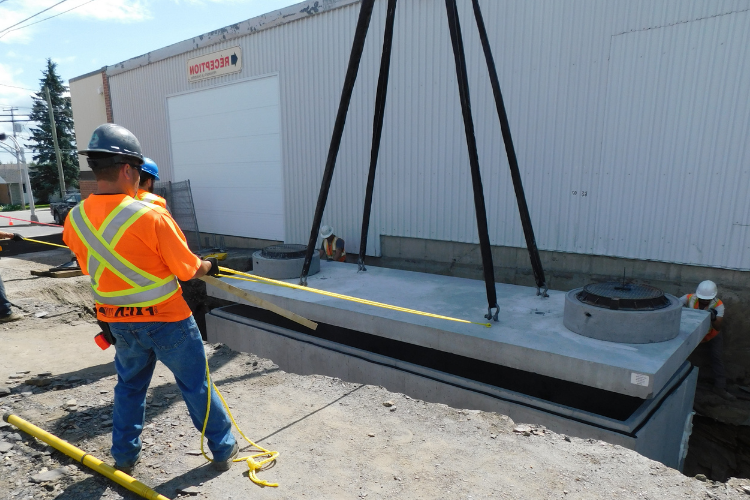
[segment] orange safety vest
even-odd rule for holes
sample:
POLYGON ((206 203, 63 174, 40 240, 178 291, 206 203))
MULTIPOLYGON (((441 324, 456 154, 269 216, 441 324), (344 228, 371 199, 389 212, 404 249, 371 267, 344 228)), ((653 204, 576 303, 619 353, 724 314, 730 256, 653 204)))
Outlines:
POLYGON ((163 208, 167 209, 167 204, 166 200, 162 197, 145 190, 138 189, 135 199, 148 203, 159 206, 163 208))
MULTIPOLYGON (((326 254, 330 259, 334 255, 336 244, 339 239, 338 237, 334 237, 333 245, 328 245, 328 239, 323 239, 323 244, 326 254)), ((341 256, 338 260, 340 262, 346 262, 346 253, 343 249, 341 256)))
MULTIPOLYGON (((687 297, 687 308, 699 309, 699 300, 696 294, 689 294, 687 297)), ((708 342, 721 332, 719 331, 712 327, 711 327, 708 333, 701 342, 708 342)), ((715 309, 724 304, 719 298, 714 298, 710 304, 708 309, 715 309)))
POLYGON ((166 210, 157 206, 136 200, 125 194, 92 195, 74 208, 66 219, 62 239, 76 255, 83 273, 90 276, 92 293, 96 302, 97 319, 107 322, 176 322, 190 317, 191 312, 183 298, 178 279, 186 281, 193 277, 201 262, 189 249, 182 232, 166 210))

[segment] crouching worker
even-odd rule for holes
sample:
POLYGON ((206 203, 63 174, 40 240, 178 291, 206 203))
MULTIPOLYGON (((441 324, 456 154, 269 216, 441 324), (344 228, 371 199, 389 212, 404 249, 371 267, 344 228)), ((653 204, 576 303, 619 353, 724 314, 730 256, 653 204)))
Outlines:
POLYGON ((84 273, 91 276, 92 293, 96 302, 97 318, 108 325, 115 345, 115 366, 118 378, 114 393, 112 452, 116 468, 130 474, 141 455, 141 434, 145 420, 146 394, 157 360, 161 361, 174 375, 196 429, 202 429, 206 413, 208 391, 212 389, 210 413, 205 433, 217 470, 228 470, 238 452, 238 445, 231 431, 231 422, 214 389, 208 387, 206 375, 206 357, 199 329, 182 295, 178 280, 187 280, 218 272, 217 261, 202 261, 189 250, 182 232, 166 210, 134 199, 138 189, 143 158, 139 141, 130 131, 116 124, 104 124, 95 129, 87 150, 78 152, 87 156, 97 182, 97 192, 72 209, 64 224, 63 239, 76 255, 84 273))
POLYGON ((320 228, 319 234, 323 241, 319 252, 320 258, 332 261, 346 262, 345 241, 335 235, 331 226, 325 225, 320 228))

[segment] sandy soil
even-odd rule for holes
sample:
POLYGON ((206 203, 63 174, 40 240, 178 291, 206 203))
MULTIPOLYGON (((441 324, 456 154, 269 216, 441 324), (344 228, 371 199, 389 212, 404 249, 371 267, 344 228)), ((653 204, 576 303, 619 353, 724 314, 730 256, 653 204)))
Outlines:
MULTIPOLYGON (((214 378, 244 433, 265 447, 281 452, 278 461, 258 476, 281 485, 277 488, 262 488, 249 481, 246 464, 238 463, 227 473, 215 473, 201 456, 195 456, 201 434, 191 426, 185 405, 170 372, 159 363, 150 389, 143 457, 133 476, 173 499, 185 488, 196 499, 314 499, 447 498, 478 499, 598 499, 607 498, 660 499, 746 498, 743 488, 750 481, 733 479, 725 483, 696 480, 623 448, 598 441, 569 438, 530 424, 514 423, 504 415, 459 409, 416 400, 373 386, 364 386, 322 376, 300 376, 280 371, 273 361, 231 351, 222 345, 206 345, 214 378)), ((11 300, 25 308, 28 318, 0 328, 0 387, 11 387, 12 394, 0 398, 0 407, 21 416, 110 463, 112 395, 114 386, 113 349, 101 351, 92 341, 99 329, 82 307, 88 303, 86 279, 29 279, 28 269, 64 262, 64 251, 32 256, 36 262, 14 258, 0 260, 0 270, 11 300), (24 381, 42 372, 51 372, 49 385, 33 388, 24 381)), ((0 451, 5 443, 13 444, 12 450, 0 454, 0 498, 132 499, 136 496, 36 440, 8 426, 0 428, 0 451), (34 483, 32 475, 61 468, 61 478, 34 483)))

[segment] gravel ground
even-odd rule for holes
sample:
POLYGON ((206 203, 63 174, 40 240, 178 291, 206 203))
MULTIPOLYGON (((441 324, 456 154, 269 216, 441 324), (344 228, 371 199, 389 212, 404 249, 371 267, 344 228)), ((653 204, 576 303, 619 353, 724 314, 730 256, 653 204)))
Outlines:
MULTIPOLYGON (((459 498, 538 499, 712 499, 747 498, 743 485, 750 491, 750 481, 734 479, 721 483, 690 478, 621 447, 598 441, 570 438, 531 424, 515 423, 504 415, 453 408, 412 399, 376 386, 364 386, 322 376, 300 376, 280 371, 273 361, 206 344, 213 376, 245 434, 267 448, 281 452, 278 461, 258 476, 281 485, 277 488, 259 487, 248 480, 246 464, 238 463, 227 473, 215 473, 197 453, 201 434, 191 426, 185 405, 170 372, 159 363, 149 392, 143 458, 133 475, 169 498, 233 499, 248 498, 301 499, 459 498)), ((31 257, 42 264, 14 258, 0 260, 0 270, 11 300, 28 311, 27 319, 0 327, 0 389, 12 392, 0 398, 0 409, 13 412, 109 463, 113 389, 116 381, 112 364, 113 350, 101 351, 92 341, 98 327, 82 307, 88 302, 86 279, 29 279, 28 270, 64 261, 64 251, 31 257)), ((0 423, 0 498, 15 499, 132 499, 136 496, 9 425, 0 423)))

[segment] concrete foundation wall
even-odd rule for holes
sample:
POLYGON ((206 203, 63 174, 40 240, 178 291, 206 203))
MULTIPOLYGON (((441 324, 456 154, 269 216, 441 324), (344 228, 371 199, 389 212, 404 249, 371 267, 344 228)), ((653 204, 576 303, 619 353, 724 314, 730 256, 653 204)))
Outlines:
POLYGON ((608 420, 594 414, 549 403, 440 372, 288 330, 246 320, 220 309, 206 316, 208 342, 222 342, 234 350, 272 359, 283 370, 302 375, 322 374, 357 383, 380 385, 391 391, 405 394, 411 397, 454 407, 497 412, 507 415, 517 422, 541 424, 556 432, 584 438, 598 439, 632 449, 652 459, 681 470, 683 456, 681 452, 685 419, 691 412, 697 371, 684 366, 682 370, 683 375, 673 378, 671 388, 665 388, 666 396, 645 412, 655 411, 645 421, 635 435, 616 432, 611 428, 595 424, 608 420), (577 418, 568 418, 565 413, 572 410, 577 418), (495 397, 494 392, 501 392, 505 397, 495 397), (545 411, 544 404, 552 407, 552 411, 545 411), (513 401, 512 396, 526 401, 513 401), (268 326, 268 330, 259 325, 268 326))
MULTIPOLYGON (((750 272, 640 260, 560 252, 540 251, 549 289, 565 291, 580 287, 591 282, 622 278, 624 269, 627 279, 652 285, 678 297, 695 291, 697 284, 706 279, 714 280, 719 286, 719 297, 727 305, 724 324, 725 348, 725 362, 729 379, 745 385, 750 379, 750 367, 747 363, 747 354, 750 348, 750 272)), ((479 246, 475 244, 402 237, 381 236, 382 258, 367 257, 367 264, 372 265, 483 280, 479 246)), ((527 248, 494 246, 492 250, 496 281, 527 286, 535 286, 527 248)), ((690 359, 701 368, 701 378, 712 375, 704 348, 700 345, 690 359)))

